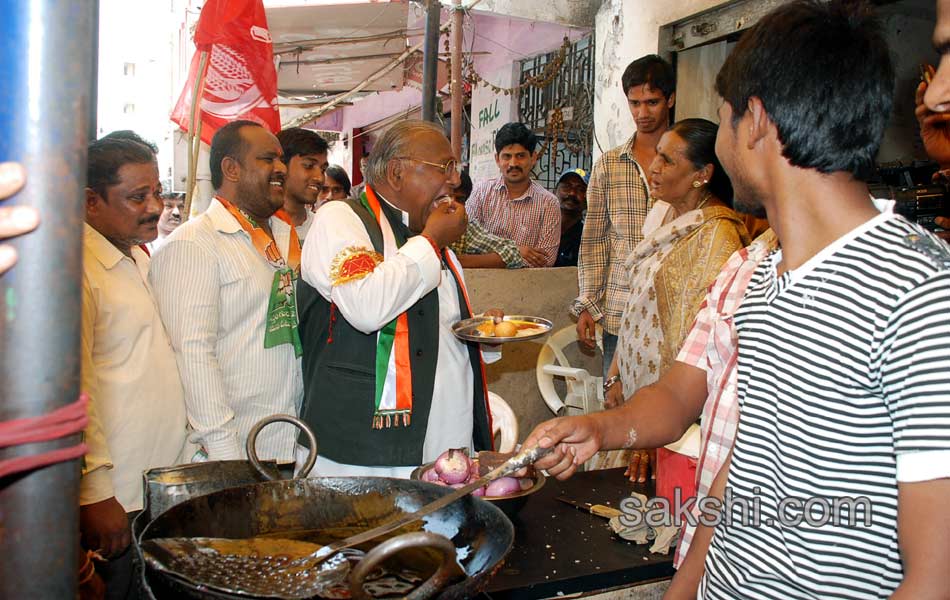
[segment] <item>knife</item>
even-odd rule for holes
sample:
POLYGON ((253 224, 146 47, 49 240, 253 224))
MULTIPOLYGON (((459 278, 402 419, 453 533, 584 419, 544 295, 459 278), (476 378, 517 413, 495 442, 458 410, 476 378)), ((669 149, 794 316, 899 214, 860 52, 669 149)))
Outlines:
POLYGON ((593 504, 585 502, 581 502, 570 499, 564 496, 555 496, 556 499, 577 509, 602 518, 609 519, 622 515, 621 511, 615 508, 600 504, 593 504))

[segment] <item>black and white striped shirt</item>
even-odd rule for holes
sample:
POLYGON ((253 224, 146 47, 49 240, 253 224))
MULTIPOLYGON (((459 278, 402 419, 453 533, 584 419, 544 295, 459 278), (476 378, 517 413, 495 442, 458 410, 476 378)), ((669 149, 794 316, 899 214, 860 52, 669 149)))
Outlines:
MULTIPOLYGON (((780 250, 761 263, 753 276, 735 320, 739 338, 738 383, 741 415, 727 486, 733 497, 760 501, 761 525, 719 524, 709 550, 700 596, 712 599, 761 598, 776 599, 887 598, 903 579, 897 534, 897 481, 924 481, 950 476, 950 251, 942 242, 898 216, 880 215, 845 236, 794 271, 777 276, 780 250), (832 499, 867 497, 872 507, 868 527, 860 510, 856 523, 778 525, 779 502, 787 497, 832 499)), ((819 500, 813 507, 812 517, 821 517, 826 504, 819 500)), ((805 511, 791 510, 785 516, 800 517, 805 511)))

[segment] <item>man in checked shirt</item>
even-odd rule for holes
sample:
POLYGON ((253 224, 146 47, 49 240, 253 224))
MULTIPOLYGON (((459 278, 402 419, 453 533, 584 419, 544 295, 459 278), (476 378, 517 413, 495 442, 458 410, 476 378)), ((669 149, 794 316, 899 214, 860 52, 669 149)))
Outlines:
POLYGON ((571 304, 571 313, 578 318, 577 331, 580 342, 592 349, 595 343, 595 321, 603 325, 604 378, 612 360, 624 306, 629 292, 624 264, 627 257, 643 238, 645 219, 652 205, 644 170, 648 168, 656 154, 656 144, 669 126, 671 110, 675 101, 675 75, 671 66, 657 55, 648 55, 629 64, 622 77, 622 85, 637 132, 621 145, 605 153, 593 167, 587 194, 587 213, 581 241, 578 263, 579 297, 571 304))
POLYGON ((495 135, 495 159, 500 171, 500 177, 479 182, 474 187, 465 208, 471 221, 476 222, 491 234, 512 240, 516 243, 525 263, 530 267, 552 267, 555 262, 560 241, 561 227, 560 203, 555 195, 530 178, 531 171, 538 158, 536 151, 537 136, 523 124, 515 122, 502 126, 495 135))

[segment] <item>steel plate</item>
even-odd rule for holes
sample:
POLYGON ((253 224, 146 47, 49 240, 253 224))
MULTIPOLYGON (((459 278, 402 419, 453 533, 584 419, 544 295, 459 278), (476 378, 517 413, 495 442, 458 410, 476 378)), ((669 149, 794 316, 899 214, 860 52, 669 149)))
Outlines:
POLYGON ((540 317, 521 315, 506 315, 502 320, 523 323, 529 323, 537 327, 538 331, 523 335, 508 337, 485 336, 476 328, 481 324, 491 321, 494 317, 486 316, 479 316, 459 321, 452 326, 453 333, 461 340, 480 343, 497 344, 533 340, 547 335, 553 327, 553 323, 549 320, 540 317))

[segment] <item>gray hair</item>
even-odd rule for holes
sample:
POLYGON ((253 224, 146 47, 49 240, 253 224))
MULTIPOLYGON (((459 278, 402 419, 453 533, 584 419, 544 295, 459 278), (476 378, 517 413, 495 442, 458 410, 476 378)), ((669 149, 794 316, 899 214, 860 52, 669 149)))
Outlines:
POLYGON ((431 122, 420 120, 405 120, 395 124, 382 135, 374 146, 369 158, 364 177, 369 185, 374 187, 385 180, 387 167, 390 161, 398 158, 411 156, 411 145, 410 141, 416 134, 426 132, 434 132, 444 136, 442 128, 431 122))

